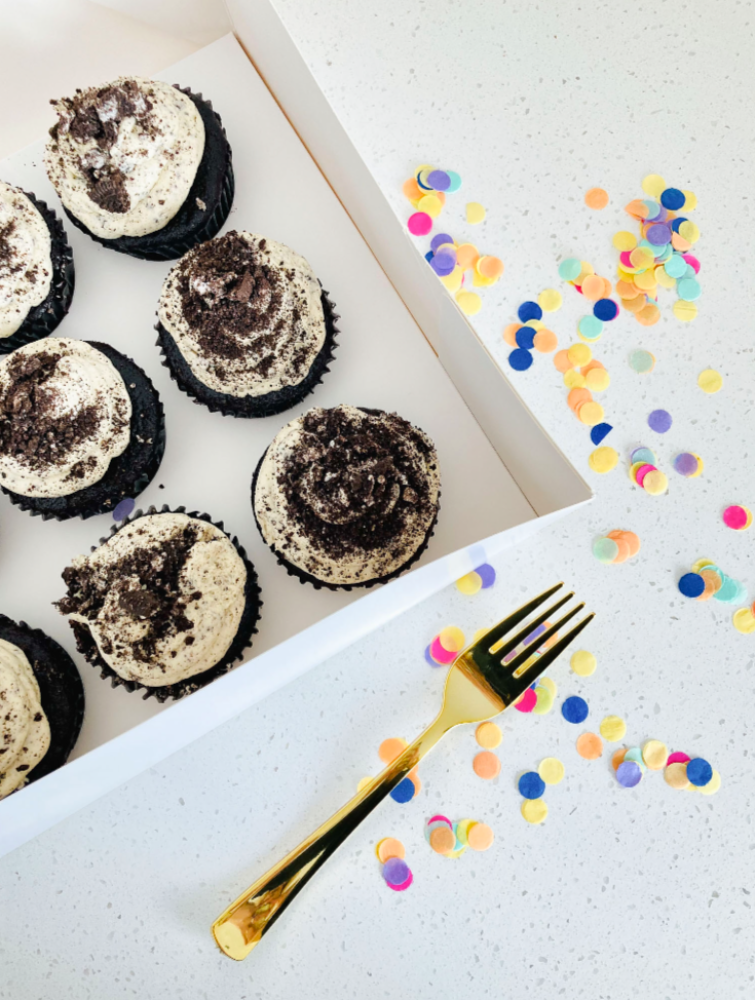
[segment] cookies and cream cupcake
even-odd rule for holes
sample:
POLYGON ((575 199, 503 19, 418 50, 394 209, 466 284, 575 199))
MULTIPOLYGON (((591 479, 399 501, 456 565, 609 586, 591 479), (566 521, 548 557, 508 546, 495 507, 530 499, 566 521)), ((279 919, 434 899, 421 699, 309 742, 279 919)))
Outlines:
POLYGON ((315 408, 289 423, 278 433, 258 464, 252 484, 252 505, 261 536, 290 573, 309 583, 334 589, 383 583, 407 569, 425 549, 439 511, 440 471, 436 450, 429 437, 402 417, 379 410, 343 405, 328 409, 315 408))
POLYGON ((232 203, 234 187, 231 153, 220 118, 202 97, 162 82, 135 77, 122 77, 101 86, 76 91, 73 97, 51 101, 59 117, 45 150, 46 170, 73 224, 107 247, 138 257, 158 260, 175 259, 196 244, 215 236, 227 217, 232 203))
POLYGON ((126 497, 134 497, 144 490, 157 471, 165 447, 164 418, 158 394, 142 369, 107 344, 52 337, 24 346, 0 360, 0 485, 13 502, 32 513, 61 520, 75 516, 87 517, 112 510, 126 497))
POLYGON ((84 692, 80 676, 71 658, 60 645, 44 633, 0 614, 0 760, 0 799, 61 766, 68 758, 74 746, 82 724, 84 707, 84 692))
POLYGON ((53 212, 33 195, 0 181, 0 353, 8 353, 18 347, 49 335, 59 324, 68 311, 74 291, 74 269, 72 252, 61 224, 53 212))
POLYGON ((95 547, 90 555, 75 558, 62 574, 68 593, 56 606, 69 619, 80 651, 114 683, 130 691, 141 689, 162 701, 188 694, 229 670, 252 640, 261 604, 254 570, 240 545, 206 515, 186 514, 184 507, 172 512, 166 507, 158 513, 153 507, 146 514, 138 513, 95 547))
POLYGON ((312 391, 332 361, 336 330, 333 306, 306 259, 284 245, 253 233, 233 231, 194 248, 175 265, 166 278, 159 303, 157 331, 165 360, 179 387, 212 410, 239 417, 268 416, 292 407, 312 391))

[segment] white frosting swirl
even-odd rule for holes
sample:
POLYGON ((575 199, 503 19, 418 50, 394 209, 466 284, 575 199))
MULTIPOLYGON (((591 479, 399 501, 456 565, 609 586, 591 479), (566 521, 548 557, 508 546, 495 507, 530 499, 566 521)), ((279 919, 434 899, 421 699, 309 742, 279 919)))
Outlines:
POLYGON ((0 703, 3 707, 0 716, 0 798, 5 797, 25 783, 31 771, 44 757, 50 745, 50 727, 40 701, 40 690, 29 660, 20 648, 6 640, 0 639, 0 703))
POLYGON ((65 207, 95 235, 103 239, 115 239, 123 236, 138 237, 162 229, 176 214, 188 195, 204 152, 205 138, 204 123, 193 101, 179 90, 163 82, 133 77, 121 77, 111 83, 79 93, 72 99, 63 98, 54 103, 59 116, 59 123, 45 149, 45 167, 65 207), (116 176, 129 197, 126 211, 108 211, 92 197, 93 184, 107 176, 116 176), (90 136, 90 130, 72 127, 79 108, 100 119, 105 135, 90 136), (125 84, 135 88, 136 96, 130 103, 134 113, 122 117, 112 92, 125 84))
MULTIPOLYGON (((246 567, 234 545, 222 531, 210 523, 186 515, 165 512, 138 518, 121 529, 90 555, 75 558, 71 566, 91 578, 88 587, 101 593, 103 600, 97 607, 65 612, 73 620, 87 625, 104 661, 123 679, 136 681, 146 686, 165 686, 199 674, 216 665, 226 654, 236 635, 245 607, 246 567), (178 575, 176 597, 184 609, 174 614, 187 618, 191 627, 167 628, 167 634, 150 639, 154 629, 149 615, 139 618, 124 607, 123 595, 145 590, 155 594, 155 609, 162 605, 164 596, 150 586, 150 581, 129 568, 128 559, 138 550, 146 550, 155 574, 166 572, 165 545, 178 538, 188 527, 196 531, 196 537, 178 575), (147 655, 135 655, 135 650, 146 641, 155 649, 147 655)), ((75 607, 78 598, 75 592, 71 599, 75 607)))
POLYGON ((0 338, 10 337, 20 328, 31 310, 42 303, 49 294, 53 273, 50 232, 44 219, 36 207, 22 191, 0 181, 0 338))
POLYGON ((176 343, 196 378, 213 390, 237 397, 258 396, 303 382, 326 339, 326 329, 319 282, 307 260, 286 246, 250 232, 232 232, 189 251, 170 271, 164 283, 159 305, 159 319, 176 343), (225 247, 233 263, 221 274, 216 264, 208 275, 207 257, 225 247), (220 331, 204 328, 209 316, 228 318, 220 331), (196 321, 187 317, 183 299, 191 294, 196 321), (246 255, 231 250, 241 240, 250 247, 246 255), (239 293, 244 286, 251 289, 240 302, 239 293))
POLYGON ((22 347, 0 360, 0 483, 12 492, 29 497, 51 497, 66 496, 96 483, 104 476, 112 460, 124 452, 130 441, 131 400, 121 375, 104 354, 86 342, 64 338, 50 337, 22 347), (66 435, 72 428, 74 432, 70 440, 66 435))

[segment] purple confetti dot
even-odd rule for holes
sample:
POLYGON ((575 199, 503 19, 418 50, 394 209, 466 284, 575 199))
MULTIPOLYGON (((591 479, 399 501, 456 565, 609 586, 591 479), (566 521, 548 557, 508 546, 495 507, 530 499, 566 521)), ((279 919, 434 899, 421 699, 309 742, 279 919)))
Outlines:
POLYGON ((391 858, 383 865, 382 874, 385 881, 390 885, 401 885, 408 879, 410 872, 409 866, 403 859, 395 858, 391 858))
POLYGON ((488 564, 483 564, 475 570, 481 578, 483 589, 489 588, 495 583, 496 577, 496 573, 493 567, 488 564))
POLYGON ((658 433, 665 433, 672 427, 672 417, 668 412, 662 409, 658 409, 651 412, 648 418, 648 423, 649 427, 658 433))
POLYGON ((431 268, 440 276, 446 276, 452 273, 456 265, 456 253, 453 251, 447 251, 443 250, 436 253, 430 263, 431 268))
POLYGON ((631 788, 636 786, 642 780, 642 770, 638 763, 634 761, 623 761, 619 766, 616 772, 616 777, 618 782, 622 787, 631 788))
POLYGON ((433 252, 437 251, 442 244, 453 244, 453 238, 449 235, 445 233, 440 233, 433 237, 431 244, 431 248, 433 252))
POLYGON ((447 191, 451 184, 451 180, 449 176, 445 171, 439 170, 432 170, 427 177, 427 183, 434 190, 443 192, 447 191))
POLYGON ((434 660, 431 654, 430 649, 430 645, 428 645, 424 652, 424 656, 427 663, 431 666, 435 668, 439 667, 443 665, 434 660))
POLYGON ((116 521, 121 521, 128 517, 131 514, 135 507, 135 500, 131 498, 125 498, 121 501, 120 501, 112 513, 113 519, 116 521))
POLYGON ((675 457, 673 464, 675 471, 681 475, 689 477, 698 471, 699 464, 698 460, 692 453, 681 453, 675 457))
POLYGON ((671 238, 671 230, 669 226, 665 224, 657 224, 649 227, 646 236, 648 242, 655 246, 662 246, 670 242, 671 238))

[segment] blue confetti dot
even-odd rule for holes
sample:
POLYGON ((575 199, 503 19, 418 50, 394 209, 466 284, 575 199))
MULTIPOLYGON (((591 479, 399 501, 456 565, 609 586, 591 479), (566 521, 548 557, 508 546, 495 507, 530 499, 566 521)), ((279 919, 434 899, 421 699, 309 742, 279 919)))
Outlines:
POLYGON ((414 797, 415 791, 415 787, 410 778, 404 778, 390 793, 391 797, 397 802, 403 804, 408 802, 414 797))
POLYGON ((686 217, 678 217, 671 221, 671 227, 674 232, 678 232, 680 226, 683 222, 688 221, 686 217))
POLYGON ((514 370, 521 371, 527 370, 532 364, 533 359, 531 353, 527 350, 521 348, 517 348, 510 353, 508 359, 509 363, 514 370))
POLYGON ((598 300, 594 305, 593 310, 593 315, 602 321, 610 321, 614 319, 618 313, 618 308, 615 302, 607 298, 598 300))
POLYGON ((518 310, 519 321, 526 324, 530 320, 540 320, 543 314, 541 308, 536 302, 530 301, 526 301, 521 304, 518 310))
POLYGON ((135 507, 135 500, 131 498, 125 498, 120 501, 112 513, 113 519, 116 521, 121 521, 128 517, 131 514, 135 507))
POLYGON ((695 598, 699 597, 705 589, 705 581, 698 573, 687 573, 682 576, 678 583, 678 589, 685 597, 695 598))
POLYGON ((434 255, 433 250, 429 251, 425 254, 425 258, 428 263, 432 261, 434 255))
POLYGON ((609 423, 599 423, 591 428, 590 434, 593 445, 599 445, 610 432, 614 428, 609 423))
POLYGON ((689 780, 695 787, 703 787, 708 784, 712 777, 713 771, 712 767, 708 761, 702 758, 694 758, 687 763, 686 773, 689 780))
POLYGON ((517 345, 521 348, 530 351, 534 348, 534 338, 536 331, 528 326, 523 326, 516 332, 515 337, 517 345))
POLYGON ((421 175, 422 171, 419 171, 416 175, 416 180, 419 188, 425 191, 429 191, 434 190, 430 187, 421 180, 421 175))
POLYGON ((675 211, 683 208, 686 200, 685 196, 681 190, 673 188, 666 188, 661 195, 661 203, 666 210, 675 211))
POLYGON ((565 720, 571 723, 577 724, 581 723, 587 718, 589 710, 587 703, 584 699, 578 696, 571 696, 563 702, 561 711, 565 720))
POLYGON ((520 794, 527 799, 536 799, 541 797, 545 791, 545 783, 539 775, 533 771, 524 773, 519 779, 518 786, 520 794))
POLYGON ((496 573, 493 567, 488 564, 482 564, 474 571, 480 576, 482 583, 482 589, 486 589, 490 587, 495 583, 496 577, 496 573))

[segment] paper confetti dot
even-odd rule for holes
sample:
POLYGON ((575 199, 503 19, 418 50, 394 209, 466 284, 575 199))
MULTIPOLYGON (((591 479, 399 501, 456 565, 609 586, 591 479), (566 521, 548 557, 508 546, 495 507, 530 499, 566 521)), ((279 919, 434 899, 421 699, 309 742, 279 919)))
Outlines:
POLYGON ((673 788, 682 790, 692 787, 687 775, 687 764, 679 762, 668 765, 664 770, 664 780, 673 788))
POLYGON ((376 852, 379 860, 384 864, 392 858, 405 859, 405 848, 402 842, 394 838, 384 838, 376 845, 376 852))
POLYGON ((431 216, 424 212, 417 212, 409 218, 407 224, 408 228, 411 233, 416 236, 422 236, 426 235, 431 231, 433 222, 431 216))
POLYGON ((463 631, 459 628, 455 626, 447 626, 439 633, 438 638, 443 649, 449 652, 457 653, 463 649, 465 645, 465 637, 463 631))
POLYGON ((513 703, 513 707, 517 710, 523 713, 528 713, 532 712, 537 703, 537 696, 535 692, 532 688, 527 688, 519 698, 513 703))
POLYGON ((581 422, 592 427, 603 421, 604 414, 604 409, 602 405, 594 401, 582 403, 577 410, 577 414, 581 422))
POLYGON ((396 887, 404 885, 411 876, 411 872, 409 867, 403 859, 395 857, 390 859, 383 865, 382 874, 384 879, 389 886, 396 887))
POLYGON ((678 589, 685 597, 694 598, 699 597, 703 592, 705 588, 705 582, 701 576, 695 573, 687 573, 682 576, 678 583, 678 589))
POLYGON ((683 476, 688 478, 693 477, 698 470, 699 464, 697 457, 691 453, 681 453, 673 459, 673 466, 676 472, 683 476))
POLYGON ((454 849, 456 841, 456 837, 452 829, 444 824, 441 824, 431 831, 429 840, 432 850, 440 854, 446 854, 454 849))
POLYGON ((626 756, 628 748, 624 747, 625 748, 620 748, 613 753, 611 763, 615 772, 619 766, 624 760, 626 756))
POLYGON ((658 409, 651 412, 648 417, 648 426, 658 433, 666 433, 672 425, 672 419, 670 414, 666 411, 662 409, 658 409))
POLYGON ((663 742, 656 740, 648 740, 642 747, 642 757, 647 767, 652 770, 661 770, 666 764, 669 758, 667 746, 663 742))
POLYGON ((590 676, 594 673, 597 666, 597 662, 596 657, 592 653, 585 650, 579 650, 572 654, 570 665, 573 672, 579 676, 584 677, 590 676))
POLYGON ((390 792, 391 797, 400 804, 404 804, 410 801, 415 796, 415 784, 407 777, 399 782, 390 792))
POLYGON ((432 218, 439 216, 443 208, 443 203, 435 194, 427 194, 418 200, 417 206, 418 212, 427 214, 432 218))
POLYGON ((607 742, 618 742, 626 735, 626 721, 617 715, 609 715, 604 718, 600 725, 600 734, 607 742))
POLYGON ((519 320, 524 324, 531 320, 540 320, 542 317, 542 310, 538 303, 531 301, 524 301, 519 307, 517 312, 519 320))
POLYGON ((565 720, 573 724, 580 724, 587 718, 589 711, 587 703, 584 699, 578 696, 570 696, 562 703, 562 715, 565 720))
POLYGON ((563 302, 563 298, 560 292, 555 289, 550 288, 542 291, 538 296, 537 302, 543 311, 548 312, 554 312, 561 308, 563 302))
POLYGON ((609 197, 606 191, 598 187, 588 189, 584 197, 585 204, 591 209, 598 210, 605 208, 609 201, 609 197))
POLYGON ((491 828, 485 823, 474 823, 469 828, 467 835, 468 846, 473 850, 478 852, 488 850, 492 845, 494 841, 494 834, 491 828))
POLYGON ((749 528, 752 522, 752 514, 748 508, 738 505, 731 505, 724 510, 722 517, 725 524, 731 529, 740 531, 749 528))
POLYGON ((612 299, 606 298, 597 301, 593 308, 593 315, 602 321, 612 321, 618 314, 618 307, 612 299))
POLYGON ((636 786, 642 780, 642 771, 638 763, 625 760, 618 765, 616 772, 616 777, 619 784, 623 787, 631 788, 636 786))
POLYGON ((665 180, 658 174, 649 174, 642 180, 642 190, 651 197, 655 198, 659 198, 665 189, 666 185, 665 180))
POLYGON ((558 345, 558 341, 556 335, 551 331, 545 328, 538 331, 535 335, 533 345, 538 352, 545 353, 549 353, 555 350, 558 345))
POLYGON ((380 759, 383 763, 388 764, 395 760, 403 751, 408 745, 407 740, 400 738, 388 738, 381 743, 378 752, 380 759))
POLYGON ((693 758, 686 765, 686 772, 688 780, 697 787, 703 787, 711 780, 713 771, 711 766, 708 761, 702 758, 693 758))
POLYGON ((458 291, 455 297, 458 305, 466 315, 476 315, 480 310, 482 306, 482 301, 480 297, 477 293, 466 291, 458 291))
POLYGON ((602 537, 597 539, 593 544, 592 551, 595 558, 604 563, 613 563, 616 558, 619 554, 619 548, 615 540, 607 537, 602 537))
POLYGON ((532 365, 533 359, 530 352, 521 348, 517 348, 510 353, 508 357, 509 364, 514 370, 521 371, 525 371, 532 365))
POLYGON ((609 423, 601 423, 592 427, 590 433, 591 440, 594 445, 599 445, 613 428, 609 423))
POLYGON ((478 776, 486 780, 491 780, 498 776, 501 766, 499 758, 492 752, 486 750, 477 754, 473 761, 473 769, 478 776))
POLYGON ((684 752, 676 751, 671 753, 668 757, 667 761, 667 765, 670 765, 674 763, 686 763, 692 758, 684 752))
POLYGON ((602 446, 594 450, 589 457, 589 464, 591 469, 596 472, 601 474, 605 474, 613 470, 617 465, 619 460, 619 456, 615 449, 609 446, 602 446))
POLYGON ((735 629, 742 634, 751 634, 755 633, 755 616, 751 608, 746 607, 737 610, 734 614, 732 620, 735 629))
POLYGON ((705 786, 697 786, 697 791, 706 795, 711 795, 716 793, 721 787, 721 777, 719 772, 714 769, 710 780, 705 786))
POLYGON ((483 589, 487 589, 495 584, 496 578, 496 571, 492 565, 484 563, 477 567, 475 571, 481 579, 483 589))
POLYGON ((580 260, 576 258, 568 258, 560 263, 558 269, 559 277, 566 281, 575 281, 581 273, 582 269, 582 265, 580 260))
POLYGON ((444 649, 438 637, 435 637, 430 645, 430 654, 437 663, 444 664, 450 664, 456 657, 456 653, 452 651, 444 649))
POLYGON ((468 224, 476 225, 483 222, 486 216, 486 209, 479 203, 475 202, 471 202, 466 204, 466 220, 468 224))
POLYGON ((536 334, 535 330, 528 326, 521 326, 515 336, 517 346, 526 350, 532 350, 534 346, 534 338, 536 334))
POLYGON ((705 393, 710 394, 718 392, 723 386, 723 379, 720 373, 712 369, 705 369, 698 377, 697 384, 705 393))
POLYGON ((645 350, 638 349, 631 352, 629 359, 629 364, 633 371, 639 374, 650 373, 654 368, 656 360, 653 354, 645 350))
POLYGON ((451 180, 447 172, 440 170, 433 170, 428 174, 427 179, 428 185, 435 190, 444 192, 448 190, 451 184, 451 180))
POLYGON ((629 252, 637 246, 637 239, 631 232, 625 231, 615 233, 612 239, 613 246, 620 251, 629 252))
POLYGON ((495 723, 491 721, 480 723, 476 730, 475 735, 477 743, 482 747, 490 750, 494 749, 500 745, 502 741, 502 732, 499 726, 495 723))
POLYGON ((563 763, 558 759, 554 757, 550 757, 542 760, 538 768, 538 773, 546 785, 555 785, 560 783, 564 776, 565 770, 563 763))
POLYGON ((673 305, 672 310, 676 318, 684 322, 693 321, 696 317, 698 312, 697 307, 694 302, 678 299, 673 305))
POLYGON ((580 735, 576 742, 576 748, 579 755, 585 759, 590 760, 598 759, 602 755, 603 747, 602 741, 599 736, 591 732, 587 732, 580 735))
POLYGON ((602 333, 604 322, 593 315, 587 315, 580 319, 578 325, 578 331, 581 336, 587 340, 592 342, 598 339, 602 333))
POLYGON ((531 800, 526 798, 522 803, 520 811, 524 819, 529 823, 535 825, 542 823, 547 818, 548 812, 548 807, 544 800, 540 799, 531 800))
POLYGON ((553 708, 554 696, 549 689, 539 683, 534 690, 536 697, 536 703, 533 709, 533 713, 539 715, 547 714, 553 708))
POLYGON ((545 783, 538 773, 533 771, 529 771, 521 775, 518 782, 518 789, 520 794, 527 799, 539 799, 545 791, 545 783))
POLYGON ((476 571, 472 571, 456 581, 456 586, 459 591, 467 595, 473 595, 483 588, 483 582, 480 575, 476 571))
POLYGON ((646 492, 653 496, 661 495, 666 492, 668 485, 668 480, 665 474, 659 470, 654 469, 651 471, 647 472, 641 484, 646 492))

